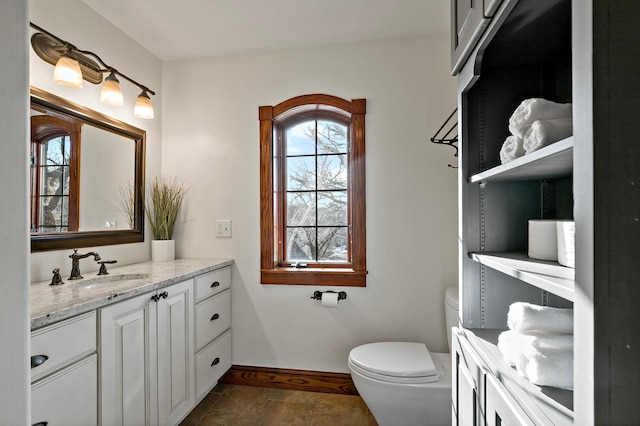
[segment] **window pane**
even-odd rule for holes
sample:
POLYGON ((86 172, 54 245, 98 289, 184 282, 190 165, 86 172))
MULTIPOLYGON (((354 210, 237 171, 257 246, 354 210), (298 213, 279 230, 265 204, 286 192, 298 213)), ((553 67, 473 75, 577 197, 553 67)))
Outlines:
POLYGON ((328 121, 318 121, 318 154, 337 153, 347 153, 347 127, 340 124, 328 121))
POLYGON ((308 157, 295 157, 287 158, 287 190, 314 190, 316 182, 315 173, 315 156, 310 156, 308 157))
POLYGON ((347 154, 341 155, 321 155, 317 156, 318 184, 318 190, 335 189, 347 189, 347 154))
POLYGON ((322 192, 318 193, 318 226, 347 226, 347 195, 346 191, 333 191, 331 192, 322 192))
POLYGON ((315 192, 309 193, 305 192, 299 193, 295 192, 287 193, 287 226, 315 226, 316 222, 316 197, 315 192))
POLYGON ((320 228, 318 234, 318 261, 347 261, 347 235, 345 226, 340 228, 320 228))
POLYGON ((287 228, 287 240, 286 245, 287 261, 293 261, 301 260, 308 261, 315 260, 316 228, 308 227, 287 228))
POLYGON ((286 156, 299 155, 311 155, 315 154, 315 121, 305 121, 286 130, 285 136, 286 148, 286 156))

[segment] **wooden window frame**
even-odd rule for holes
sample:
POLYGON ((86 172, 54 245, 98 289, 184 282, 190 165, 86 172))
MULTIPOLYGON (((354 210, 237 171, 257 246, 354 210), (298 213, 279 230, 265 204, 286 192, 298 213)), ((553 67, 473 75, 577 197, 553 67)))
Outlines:
MULTIPOLYGON (((70 176, 68 202, 68 226, 66 232, 78 232, 79 226, 80 159, 81 135, 81 124, 46 115, 31 116, 31 146, 32 156, 38 157, 37 164, 32 164, 31 177, 31 224, 39 228, 40 224, 40 189, 41 169, 40 146, 55 138, 67 136, 70 138, 70 155, 69 172, 70 176)), ((47 233, 38 233, 38 235, 47 235, 47 233)))
POLYGON ((366 99, 354 99, 350 101, 329 95, 314 94, 295 97, 273 106, 259 106, 260 138, 260 200, 261 218, 260 222, 261 272, 261 284, 269 284, 335 286, 351 286, 362 287, 366 286, 366 214, 365 181, 365 129, 366 99), (348 213, 348 233, 350 258, 348 262, 330 263, 314 263, 306 268, 295 268, 281 261, 276 235, 280 235, 281 227, 276 216, 274 198, 281 196, 274 184, 274 139, 277 135, 277 131, 283 124, 307 115, 310 119, 337 116, 348 124, 350 134, 348 191, 349 206, 348 213))

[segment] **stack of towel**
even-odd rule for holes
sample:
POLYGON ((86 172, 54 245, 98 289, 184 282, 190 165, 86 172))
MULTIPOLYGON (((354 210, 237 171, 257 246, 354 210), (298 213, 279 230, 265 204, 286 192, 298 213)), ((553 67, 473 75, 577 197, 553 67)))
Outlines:
POLYGON ((523 302, 516 302, 510 306, 508 314, 508 324, 509 330, 499 334, 498 347, 507 363, 515 367, 518 373, 534 384, 572 390, 573 386, 573 310, 539 306, 523 302))
POLYGON ((552 143, 566 138, 572 135, 572 104, 561 104, 539 98, 531 98, 523 101, 516 109, 509 120, 509 129, 511 134, 505 141, 500 152, 501 164, 507 163, 526 154, 533 152, 552 143))

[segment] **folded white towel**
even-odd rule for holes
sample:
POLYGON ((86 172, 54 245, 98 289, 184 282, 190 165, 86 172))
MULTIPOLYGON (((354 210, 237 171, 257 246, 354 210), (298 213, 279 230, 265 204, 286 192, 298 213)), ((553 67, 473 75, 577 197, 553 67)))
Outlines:
POLYGON ((573 390, 573 347, 567 348, 554 347, 536 349, 529 355, 524 357, 524 364, 518 368, 518 373, 524 376, 532 383, 543 386, 550 386, 564 389, 573 390))
POLYGON ((507 324, 510 329, 522 331, 527 330, 539 330, 551 333, 562 333, 569 334, 573 333, 573 309, 566 309, 540 306, 524 302, 516 302, 510 305, 507 317, 507 324))
POLYGON ((525 134, 523 141, 523 147, 526 153, 528 154, 548 145, 566 138, 572 135, 572 118, 557 118, 559 119, 540 120, 534 121, 529 129, 525 134))
POLYGON ((535 331, 524 331, 508 330, 499 334, 498 341, 498 347, 503 356, 504 360, 512 366, 524 368, 524 361, 523 357, 528 357, 534 355, 537 350, 552 348, 573 348, 573 334, 552 334, 535 331))
POLYGON ((505 141, 500 151, 501 164, 505 164, 511 161, 524 155, 525 151, 523 145, 523 140, 519 137, 511 135, 505 141))
POLYGON ((523 101, 516 109, 509 120, 509 130, 514 135, 524 138, 526 132, 534 121, 541 120, 545 120, 559 118, 568 118, 572 117, 572 104, 561 104, 541 98, 531 98, 523 101))

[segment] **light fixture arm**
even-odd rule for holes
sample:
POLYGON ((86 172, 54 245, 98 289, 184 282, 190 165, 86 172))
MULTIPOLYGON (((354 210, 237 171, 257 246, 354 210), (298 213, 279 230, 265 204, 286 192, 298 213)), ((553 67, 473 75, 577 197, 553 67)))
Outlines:
POLYGON ((86 56, 89 55, 96 59, 103 68, 95 71, 103 73, 111 72, 119 76, 133 84, 139 87, 142 91, 152 95, 157 94, 146 86, 139 83, 133 79, 122 73, 113 67, 107 64, 95 53, 90 51, 78 49, 76 46, 58 37, 34 23, 30 22, 30 27, 46 35, 64 46, 69 52, 76 52, 86 56))

